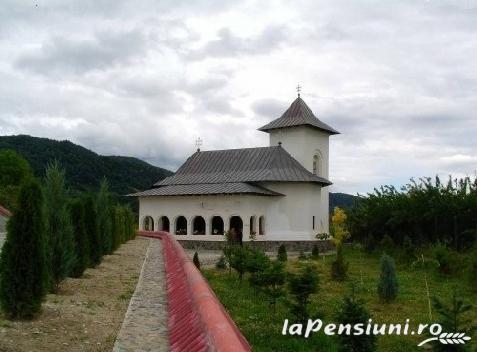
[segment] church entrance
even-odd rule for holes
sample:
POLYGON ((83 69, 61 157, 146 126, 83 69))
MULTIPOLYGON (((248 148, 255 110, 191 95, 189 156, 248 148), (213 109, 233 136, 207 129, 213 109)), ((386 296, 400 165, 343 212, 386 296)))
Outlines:
POLYGON ((229 225, 230 231, 230 236, 231 240, 239 243, 242 244, 243 232, 243 222, 240 216, 231 216, 229 225))

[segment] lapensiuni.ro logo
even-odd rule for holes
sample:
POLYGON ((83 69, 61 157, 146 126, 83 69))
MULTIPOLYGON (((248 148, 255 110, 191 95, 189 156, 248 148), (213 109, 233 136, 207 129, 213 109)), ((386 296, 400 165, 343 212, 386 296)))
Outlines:
POLYGON ((374 323, 370 318, 367 323, 345 324, 337 324, 331 323, 324 325, 322 319, 308 319, 307 324, 297 323, 290 323, 288 319, 285 319, 282 330, 282 335, 297 335, 307 338, 313 333, 317 333, 321 331, 326 335, 332 336, 335 335, 351 335, 355 336, 372 335, 418 335, 433 336, 422 340, 418 345, 419 346, 435 341, 444 344, 454 345, 459 344, 464 344, 472 339, 463 332, 443 332, 442 326, 438 323, 430 324, 419 324, 415 330, 410 325, 410 320, 407 318, 404 324, 380 324, 374 323))

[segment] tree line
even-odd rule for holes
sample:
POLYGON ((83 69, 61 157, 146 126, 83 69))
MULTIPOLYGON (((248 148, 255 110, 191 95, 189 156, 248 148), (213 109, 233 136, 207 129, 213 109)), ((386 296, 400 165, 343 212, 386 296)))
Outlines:
POLYGON ((379 242, 387 235, 398 245, 403 245, 407 241, 411 240, 413 245, 425 245, 440 242, 456 250, 463 250, 471 247, 477 238, 477 178, 473 179, 468 177, 457 179, 450 177, 445 183, 438 177, 433 178, 423 178, 418 181, 412 180, 400 189, 393 186, 383 186, 376 189, 366 197, 361 197, 354 206, 348 212, 348 228, 353 239, 371 246, 379 242))
MULTIPOLYGON (((57 293, 63 280, 68 277, 81 277, 87 268, 93 268, 99 265, 104 255, 111 254, 123 243, 134 237, 136 227, 134 214, 128 206, 114 204, 106 178, 101 183, 98 193, 86 193, 73 197, 66 186, 65 171, 58 162, 51 163, 47 166, 44 177, 41 181, 35 178, 24 162, 20 161, 21 170, 15 169, 16 176, 8 194, 13 214, 7 224, 7 236, 0 255, 0 306, 8 318, 32 318, 41 308, 41 303, 48 292, 57 293)), ((22 160, 18 155, 14 157, 22 160)))

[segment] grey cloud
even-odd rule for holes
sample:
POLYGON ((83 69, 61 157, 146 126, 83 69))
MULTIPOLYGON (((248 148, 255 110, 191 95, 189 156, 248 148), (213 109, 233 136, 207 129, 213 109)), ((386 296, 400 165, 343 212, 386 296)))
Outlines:
POLYGON ((47 42, 42 44, 41 49, 22 55, 16 60, 15 65, 20 68, 29 70, 38 73, 47 74, 54 73, 60 75, 65 73, 82 74, 92 70, 107 70, 116 65, 129 63, 132 59, 143 55, 146 49, 146 38, 140 31, 136 30, 122 32, 96 32, 93 37, 86 39, 75 39, 57 36, 53 37, 47 42))
POLYGON ((287 103, 274 99, 262 99, 256 101, 252 103, 252 109, 256 114, 264 117, 268 119, 272 119, 277 118, 283 114, 287 107, 287 103))

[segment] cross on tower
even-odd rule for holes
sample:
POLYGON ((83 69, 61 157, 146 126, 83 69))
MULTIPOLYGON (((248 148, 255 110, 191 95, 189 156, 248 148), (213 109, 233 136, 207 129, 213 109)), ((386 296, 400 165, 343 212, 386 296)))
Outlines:
POLYGON ((300 84, 298 84, 296 88, 298 95, 299 98, 300 96, 301 88, 302 88, 300 84))
POLYGON ((195 145, 196 143, 197 151, 200 151, 200 148, 203 143, 202 139, 199 136, 196 140, 195 145))

